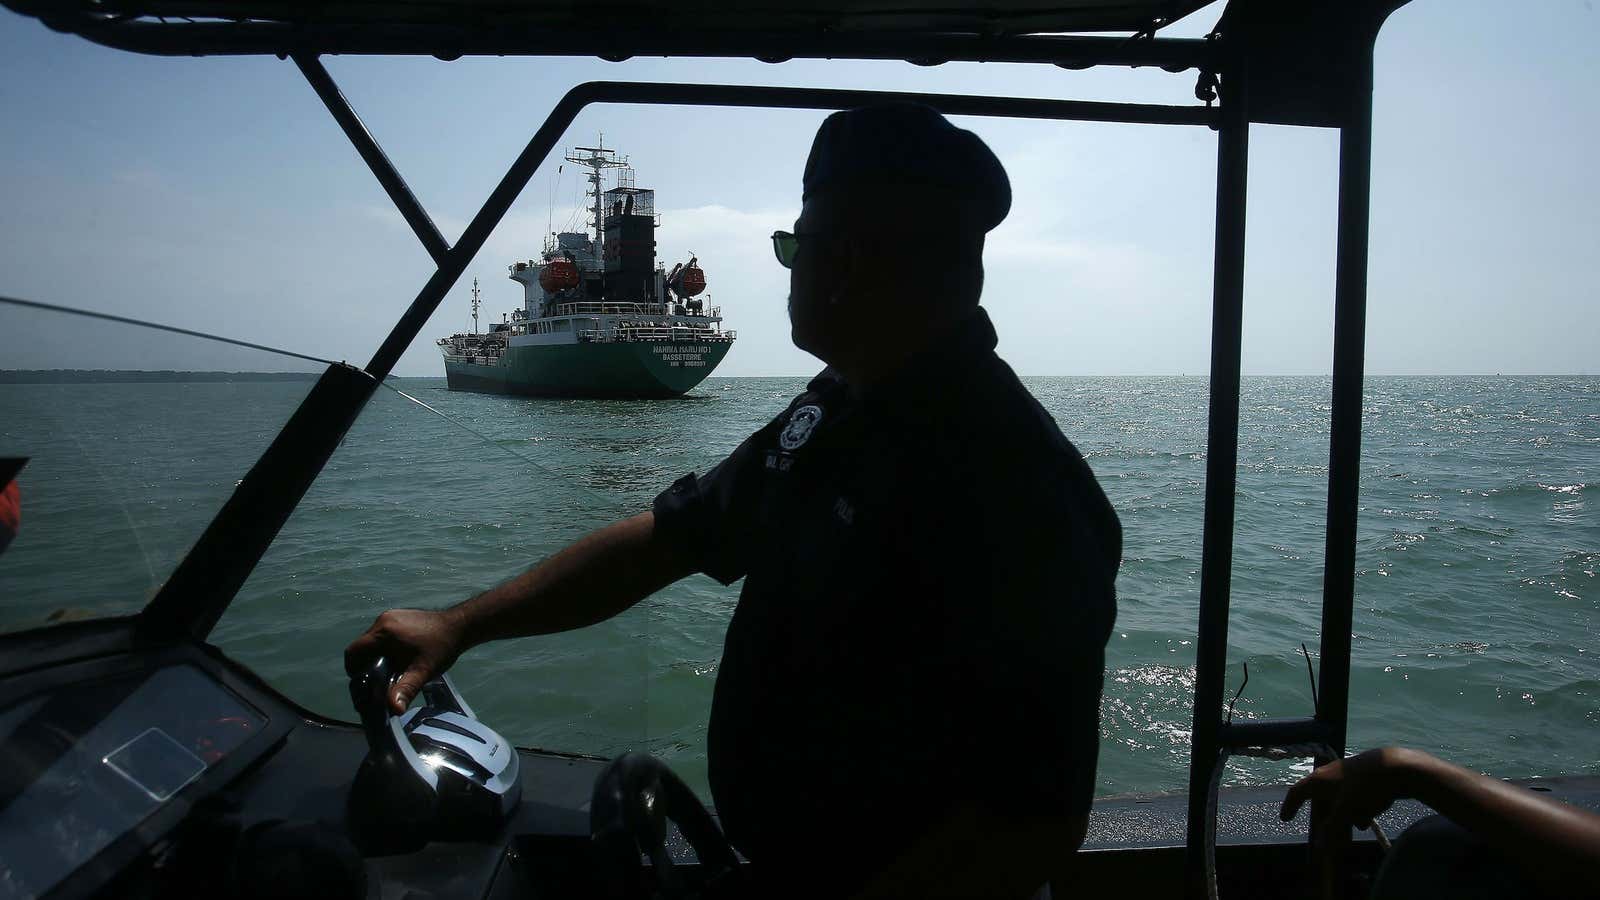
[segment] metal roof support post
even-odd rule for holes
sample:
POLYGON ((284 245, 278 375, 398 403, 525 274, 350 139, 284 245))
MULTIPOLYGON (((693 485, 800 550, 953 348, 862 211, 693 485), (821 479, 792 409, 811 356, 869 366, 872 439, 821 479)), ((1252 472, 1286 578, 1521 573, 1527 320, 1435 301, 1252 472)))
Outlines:
POLYGON ((1218 160, 1206 489, 1188 809, 1188 821, 1184 872, 1186 897, 1206 898, 1206 839, 1215 822, 1210 800, 1213 775, 1221 760, 1222 708, 1226 666, 1236 481, 1245 250, 1249 123, 1246 74, 1240 57, 1233 55, 1222 75, 1218 160))
POLYGON ((442 263, 449 245, 386 155, 349 104, 317 57, 296 54, 293 60, 353 145, 437 265, 442 263))
MULTIPOLYGON (((1387 9, 1379 9, 1369 30, 1354 29, 1349 39, 1345 102, 1340 124, 1339 183, 1328 499, 1324 567, 1317 720, 1336 759, 1346 750, 1350 677, 1364 380, 1364 357, 1370 217, 1373 45, 1387 9)), ((1346 827, 1319 834, 1320 811, 1313 802, 1311 845, 1323 847, 1315 877, 1324 895, 1335 895, 1342 887, 1341 865, 1351 835, 1346 827)))
POLYGON ((1350 117, 1341 130, 1328 499, 1317 718, 1329 727, 1333 750, 1342 755, 1346 745, 1361 440, 1370 208, 1372 81, 1372 44, 1365 42, 1353 66, 1350 117))

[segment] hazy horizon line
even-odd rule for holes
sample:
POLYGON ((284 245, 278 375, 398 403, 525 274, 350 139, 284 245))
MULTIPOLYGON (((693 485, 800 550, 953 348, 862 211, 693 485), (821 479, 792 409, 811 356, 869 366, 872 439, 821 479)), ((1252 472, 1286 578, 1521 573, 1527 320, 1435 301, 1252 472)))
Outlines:
MULTIPOLYGON (((182 380, 177 376, 232 377, 255 378, 264 380, 304 378, 310 380, 320 377, 322 370, 216 370, 51 368, 47 369, 0 369, 0 383, 40 383, 73 375, 125 376, 131 379, 150 376, 169 376, 171 381, 182 380), (39 376, 41 382, 14 377, 19 376, 39 376)), ((1366 372, 1364 378, 1412 377, 1417 378, 1467 378, 1540 377, 1595 378, 1600 376, 1590 372, 1513 372, 1366 372)), ((1017 373, 1020 378, 1180 378, 1209 379, 1209 373, 1125 373, 1017 373)), ((712 374, 706 379, 798 379, 815 377, 815 372, 727 375, 712 374)), ((1242 372, 1242 378, 1332 378, 1331 373, 1242 372)), ((390 378, 445 378, 443 374, 391 374, 390 378)))

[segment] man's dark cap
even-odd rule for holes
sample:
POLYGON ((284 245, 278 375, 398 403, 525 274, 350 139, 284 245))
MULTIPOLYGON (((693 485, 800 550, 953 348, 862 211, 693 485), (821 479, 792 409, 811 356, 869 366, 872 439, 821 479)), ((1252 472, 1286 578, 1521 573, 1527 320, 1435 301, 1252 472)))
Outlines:
MULTIPOLYGON (((831 114, 818 129, 803 175, 803 200, 825 191, 843 188, 874 190, 902 186, 951 200, 972 225, 986 233, 1003 220, 1011 208, 1010 182, 998 158, 975 133, 956 127, 931 107, 910 103, 892 103, 858 108, 831 114)), ((893 196, 885 196, 885 203, 893 203, 893 196)))

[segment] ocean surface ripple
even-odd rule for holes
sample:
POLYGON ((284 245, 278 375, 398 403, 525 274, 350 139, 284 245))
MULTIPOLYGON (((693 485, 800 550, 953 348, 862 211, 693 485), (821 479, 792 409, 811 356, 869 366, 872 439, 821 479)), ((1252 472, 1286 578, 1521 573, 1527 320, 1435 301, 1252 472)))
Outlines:
MULTIPOLYGON (((1369 378, 1363 434, 1351 707, 1351 745, 1416 745, 1502 776, 1600 772, 1600 580, 1600 379, 1559 377, 1369 378)), ((542 401, 446 392, 441 379, 398 379, 407 391, 492 438, 487 443, 390 392, 379 391, 213 634, 214 642, 309 709, 350 719, 340 651, 384 608, 446 605, 509 576, 592 528, 638 510, 680 473, 706 469, 784 406, 806 379, 711 379, 687 399, 665 402, 542 401)), ((9 385, 0 387, 0 454, 34 457, 23 475, 24 529, 0 562, 0 628, 17 629, 55 618, 132 612, 153 592, 306 392, 305 383, 9 385)), ((1125 550, 1102 709, 1100 794, 1183 789, 1187 773, 1203 511, 1207 390, 1204 378, 1025 378, 1089 461, 1125 523, 1125 550)), ((661 754, 703 788, 705 723, 723 635, 737 592, 698 576, 671 587, 615 620, 577 633, 480 647, 461 661, 455 676, 482 716, 520 744, 608 754, 639 747, 661 754)), ((1246 377, 1242 392, 1228 695, 1251 669, 1236 717, 1309 716, 1313 707, 1301 642, 1315 655, 1319 639, 1330 388, 1326 378, 1246 377)), ((1300 766, 1249 761, 1230 767, 1231 783, 1282 783, 1300 766)))

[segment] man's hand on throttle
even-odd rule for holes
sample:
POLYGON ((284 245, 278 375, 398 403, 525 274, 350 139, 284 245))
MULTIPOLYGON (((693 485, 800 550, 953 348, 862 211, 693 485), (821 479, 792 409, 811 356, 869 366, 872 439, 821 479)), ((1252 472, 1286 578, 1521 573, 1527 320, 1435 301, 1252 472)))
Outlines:
POLYGON ((459 618, 451 612, 408 609, 393 609, 382 613, 368 629, 345 649, 345 665, 348 674, 355 675, 380 657, 387 658, 395 670, 403 671, 390 692, 389 702, 395 713, 403 712, 420 689, 427 681, 445 672, 466 648, 459 618))
POLYGON ((1327 801, 1327 821, 1331 825, 1346 827, 1353 825, 1365 828, 1396 800, 1410 796, 1411 778, 1419 756, 1416 752, 1399 748, 1379 748, 1324 765, 1292 786, 1281 805, 1280 816, 1284 821, 1292 820, 1306 800, 1327 801))

